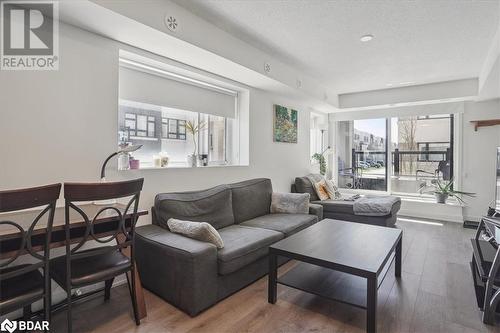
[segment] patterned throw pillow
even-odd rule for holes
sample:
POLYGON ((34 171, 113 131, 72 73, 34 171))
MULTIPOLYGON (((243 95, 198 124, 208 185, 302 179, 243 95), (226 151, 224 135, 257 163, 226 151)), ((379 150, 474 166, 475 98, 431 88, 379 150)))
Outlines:
POLYGON ((185 221, 171 218, 166 222, 171 232, 181 234, 187 237, 198 240, 211 243, 215 245, 219 249, 224 247, 223 241, 220 235, 214 227, 208 223, 204 222, 199 222, 185 221))
POLYGON ((271 208, 270 209, 271 213, 278 213, 301 214, 309 214, 309 209, 310 193, 282 193, 272 192, 271 208))
POLYGON ((330 198, 327 190, 326 183, 325 179, 321 179, 320 181, 314 183, 314 187, 317 194, 320 200, 322 201, 326 200, 330 198))
POLYGON ((334 180, 325 180, 325 185, 329 198, 335 200, 341 199, 342 197, 341 193, 339 192, 337 187, 333 181, 334 180))

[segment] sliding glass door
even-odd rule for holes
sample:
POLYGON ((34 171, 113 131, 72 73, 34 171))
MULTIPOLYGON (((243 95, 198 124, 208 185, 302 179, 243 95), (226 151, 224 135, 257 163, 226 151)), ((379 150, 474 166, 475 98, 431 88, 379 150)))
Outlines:
POLYGON ((337 130, 337 144, 336 144, 338 160, 338 181, 339 187, 343 188, 367 190, 387 191, 387 121, 384 117, 377 119, 370 119, 346 121, 339 122, 337 130))

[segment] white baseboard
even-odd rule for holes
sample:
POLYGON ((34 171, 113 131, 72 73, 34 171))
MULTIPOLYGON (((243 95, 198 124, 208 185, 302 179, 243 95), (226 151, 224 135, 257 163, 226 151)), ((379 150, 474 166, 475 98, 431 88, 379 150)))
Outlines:
POLYGON ((424 201, 402 198, 402 204, 398 215, 405 216, 446 221, 459 223, 463 223, 464 219, 462 211, 462 206, 454 203, 446 204, 440 204, 430 201, 424 201))

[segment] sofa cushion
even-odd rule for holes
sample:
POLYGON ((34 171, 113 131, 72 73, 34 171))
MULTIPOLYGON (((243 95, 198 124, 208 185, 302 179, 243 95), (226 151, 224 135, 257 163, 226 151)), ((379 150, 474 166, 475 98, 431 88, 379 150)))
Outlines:
POLYGON ((270 212, 273 214, 276 213, 299 214, 309 214, 309 207, 310 195, 307 193, 281 193, 273 192, 270 212))
POLYGON ((212 225, 215 229, 219 229, 234 224, 234 218, 232 208, 232 193, 228 185, 221 185, 206 190, 187 192, 158 194, 155 199, 155 223, 167 229, 168 229, 167 221, 172 218, 197 222, 206 222, 212 225))
POLYGON ((270 214, 261 216, 242 223, 240 225, 244 226, 262 228, 281 232, 287 237, 295 233, 312 225, 318 221, 318 217, 316 215, 302 214, 270 214))
POLYGON ((222 275, 228 274, 234 272, 247 265, 267 255, 269 246, 279 240, 284 238, 284 234, 276 231, 239 225, 232 225, 218 230, 221 237, 224 243, 224 248, 218 251, 218 272, 222 275))
POLYGON ((309 193, 310 195, 310 200, 313 201, 318 201, 319 199, 317 195, 313 185, 307 176, 303 177, 296 177, 295 180, 295 190, 299 193, 309 193))
POLYGON ((329 200, 317 201, 313 201, 310 203, 319 204, 323 206, 323 211, 326 212, 331 212, 349 214, 354 214, 353 207, 353 201, 336 200, 328 199, 329 200))
POLYGON ((250 219, 270 213, 272 186, 270 179, 261 178, 257 179, 254 179, 232 184, 229 185, 232 192, 232 204, 235 223, 240 223, 250 219))
MULTIPOLYGON (((323 212, 326 213, 330 212, 335 213, 348 214, 355 215, 353 208, 354 201, 339 200, 333 200, 329 200, 319 201, 310 202, 315 204, 319 204, 323 206, 323 212)), ((399 210, 401 205, 400 201, 397 201, 392 207, 390 214, 396 214, 399 210)))

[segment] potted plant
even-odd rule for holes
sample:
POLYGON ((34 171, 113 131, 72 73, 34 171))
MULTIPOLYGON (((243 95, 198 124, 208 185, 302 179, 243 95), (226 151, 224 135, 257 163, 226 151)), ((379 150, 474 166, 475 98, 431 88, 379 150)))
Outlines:
POLYGON ((206 123, 202 121, 197 124, 195 122, 191 121, 187 121, 185 126, 188 133, 192 135, 194 147, 193 154, 187 156, 188 164, 192 167, 197 167, 197 162, 198 158, 197 153, 197 146, 196 137, 200 130, 201 130, 205 127, 206 123))
POLYGON ((319 165, 320 169, 320 174, 324 176, 326 173, 327 165, 325 155, 325 153, 327 153, 331 151, 331 147, 329 145, 324 151, 320 153, 316 153, 312 155, 312 159, 317 161, 319 165))
POLYGON ((312 155, 312 159, 317 161, 319 164, 320 169, 320 173, 321 175, 325 175, 326 171, 326 161, 324 155, 323 155, 319 153, 316 153, 312 155))
POLYGON ((475 197, 475 193, 459 191, 453 189, 452 187, 453 183, 453 179, 446 182, 442 181, 438 179, 431 182, 431 185, 423 184, 419 191, 421 194, 426 193, 430 193, 434 194, 436 198, 436 202, 439 203, 445 204, 448 197, 455 197, 460 204, 466 204, 462 197, 463 196, 475 197))

